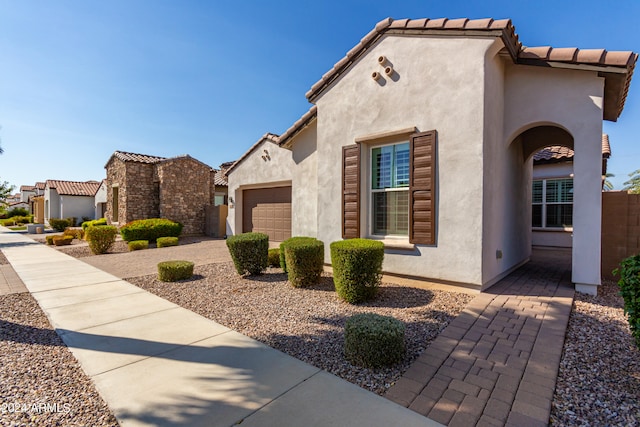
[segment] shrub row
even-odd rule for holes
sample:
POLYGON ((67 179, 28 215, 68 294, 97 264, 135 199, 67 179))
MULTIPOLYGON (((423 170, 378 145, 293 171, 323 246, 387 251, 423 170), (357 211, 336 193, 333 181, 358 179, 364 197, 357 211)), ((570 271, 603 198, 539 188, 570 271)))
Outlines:
POLYGON ((179 237, 182 231, 183 227, 182 223, 172 221, 167 219, 155 218, 147 219, 133 221, 123 225, 120 229, 120 233, 123 239, 128 242, 135 240, 147 240, 154 243, 159 237, 179 237))
POLYGON ((25 224, 32 223, 33 221, 33 215, 26 215, 24 216, 12 216, 6 219, 0 219, 0 224, 4 226, 24 225, 25 224))
POLYGON ((148 249, 149 245, 149 244, 148 240, 138 240, 134 241, 128 242, 128 247, 129 251, 133 251, 140 250, 148 249))
POLYGON ((172 282, 180 280, 185 280, 191 278, 193 274, 194 263, 189 261, 175 260, 177 261, 169 261, 161 262, 157 265, 158 271, 158 280, 165 282, 172 282))
POLYGON ((68 227, 72 226, 69 220, 67 219, 54 218, 50 218, 49 220, 49 224, 54 230, 62 232, 63 231, 68 227))

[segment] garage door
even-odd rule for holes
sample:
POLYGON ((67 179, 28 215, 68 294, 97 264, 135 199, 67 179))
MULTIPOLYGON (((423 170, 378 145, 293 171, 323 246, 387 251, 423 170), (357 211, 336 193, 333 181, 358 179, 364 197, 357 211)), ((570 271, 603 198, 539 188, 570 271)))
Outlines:
POLYGON ((291 186, 281 187, 245 190, 243 192, 243 232, 261 232, 269 235, 270 241, 280 242, 291 237, 291 186))

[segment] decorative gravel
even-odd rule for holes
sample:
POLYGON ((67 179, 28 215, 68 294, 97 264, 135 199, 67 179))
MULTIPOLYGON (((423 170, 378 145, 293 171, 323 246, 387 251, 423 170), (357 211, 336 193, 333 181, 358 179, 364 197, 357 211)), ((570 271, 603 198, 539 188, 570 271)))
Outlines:
POLYGON ((627 427, 640 426, 640 351, 635 346, 623 309, 623 300, 618 294, 619 290, 615 282, 606 282, 599 288, 597 297, 576 293, 574 304, 569 323, 552 406, 551 419, 552 425, 565 426, 623 426, 627 427))
POLYGON ((0 296, 0 426, 118 426, 117 422, 100 396, 89 378, 84 374, 76 360, 50 325, 47 318, 29 293, 0 296))
POLYGON ((331 275, 324 273, 319 285, 303 289, 291 287, 281 269, 269 269, 264 275, 252 277, 239 277, 231 263, 196 266, 192 280, 170 283, 160 282, 155 275, 126 279, 135 285, 301 360, 332 373, 373 392, 383 394, 424 350, 429 344, 466 305, 474 297, 467 294, 434 290, 425 290, 384 283, 375 301, 358 305, 351 305, 340 300, 335 293, 331 275), (394 317, 404 322, 406 326, 405 340, 407 351, 403 361, 391 367, 376 369, 367 369, 351 365, 343 356, 344 326, 348 316, 365 312, 371 312, 394 317))

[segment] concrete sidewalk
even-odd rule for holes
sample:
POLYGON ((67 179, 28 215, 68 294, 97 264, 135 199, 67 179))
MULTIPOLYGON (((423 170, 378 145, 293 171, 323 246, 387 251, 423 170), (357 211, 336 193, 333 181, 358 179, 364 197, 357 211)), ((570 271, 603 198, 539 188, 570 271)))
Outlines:
POLYGON ((20 278, 41 306, 58 333, 91 378, 122 426, 200 426, 305 426, 436 426, 441 425, 412 411, 191 312, 78 260, 36 242, 0 226, 0 247, 20 278))

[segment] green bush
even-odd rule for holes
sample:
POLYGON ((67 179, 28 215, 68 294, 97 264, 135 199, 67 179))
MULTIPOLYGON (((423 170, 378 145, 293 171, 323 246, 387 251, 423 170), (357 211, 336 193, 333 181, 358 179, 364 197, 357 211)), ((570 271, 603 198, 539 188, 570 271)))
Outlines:
POLYGON ((273 248, 268 250, 268 266, 271 267, 280 267, 280 250, 277 248, 273 248))
POLYGON ((383 366, 389 366, 402 360, 405 353, 405 346, 404 339, 405 327, 402 322, 392 317, 379 315, 374 313, 362 313, 353 316, 347 320, 345 328, 345 342, 344 346, 345 356, 352 364, 369 368, 377 368, 383 366))
POLYGON ((194 263, 189 261, 179 261, 169 261, 161 262, 157 265, 158 269, 158 280, 165 282, 174 282, 180 280, 190 279, 193 275, 194 263))
POLYGON ((182 231, 183 225, 177 222, 172 221, 168 219, 153 218, 151 219, 146 219, 133 221, 123 225, 120 229, 120 233, 124 241, 141 240, 149 240, 150 242, 154 242, 160 237, 179 237, 182 231))
POLYGON ((288 239, 280 243, 279 248, 279 258, 280 266, 286 274, 288 273, 286 261, 285 256, 285 248, 287 244, 302 241, 309 241, 309 239, 315 240, 314 238, 301 236, 296 236, 288 239))
POLYGON ((631 332, 636 342, 636 346, 640 349, 640 255, 634 255, 623 260, 618 268, 613 271, 614 276, 620 274, 620 279, 618 282, 624 302, 624 312, 626 315, 630 326, 631 332))
POLYGON ((77 218, 75 217, 70 217, 66 219, 70 227, 75 227, 77 222, 77 218))
POLYGON ((49 219, 49 224, 54 230, 62 232, 63 231, 68 227, 70 226, 69 221, 66 219, 52 218, 49 219))
POLYGON ((156 242, 158 248, 173 246, 178 246, 179 242, 179 241, 178 237, 159 237, 156 242))
POLYGON ((29 215, 25 216, 13 216, 7 219, 2 219, 0 220, 0 224, 4 226, 9 226, 22 225, 27 224, 32 222, 32 215, 29 215))
POLYGON ((266 269, 268 262, 268 235, 261 233, 255 233, 251 232, 228 237, 226 243, 238 274, 242 275, 246 272, 252 275, 260 274, 266 269))
POLYGON ((63 235, 72 237, 75 239, 82 240, 84 237, 84 230, 83 230, 79 228, 69 228, 69 227, 64 230, 63 235))
POLYGON ((57 246, 70 245, 74 239, 73 236, 65 235, 56 235, 58 236, 53 236, 52 240, 54 245, 57 246))
POLYGON ((95 254, 103 254, 109 251, 115 242, 118 231, 115 226, 98 226, 88 227, 85 232, 91 251, 95 254))
POLYGON ((81 226, 84 231, 87 227, 94 226, 107 225, 107 221, 105 217, 100 219, 92 220, 82 222, 81 226))
POLYGON ((45 237, 47 245, 51 245, 55 244, 53 242, 54 237, 56 237, 56 235, 49 235, 45 236, 45 237))
POLYGON ((337 293, 341 298, 350 303, 356 303, 365 301, 374 298, 381 282, 382 272, 382 264, 384 256, 384 246, 382 242, 368 239, 350 239, 334 242, 330 245, 334 282, 337 293))
POLYGON ((30 215, 28 209, 24 208, 11 208, 13 209, 9 209, 6 213, 7 218, 15 217, 19 216, 22 217, 26 217, 30 215))
POLYGON ((279 248, 279 259, 280 267, 283 269, 284 273, 287 273, 287 269, 285 255, 285 244, 289 239, 285 240, 285 241, 280 243, 279 248))
POLYGON ((322 241, 309 237, 295 237, 288 240, 284 247, 286 264, 289 282, 295 287, 303 287, 315 285, 319 282, 321 274, 323 270, 324 254, 324 245, 322 241))
POLYGON ((136 240, 138 241, 134 241, 128 242, 128 247, 129 251, 134 251, 139 250, 148 249, 150 243, 146 240, 136 240))

